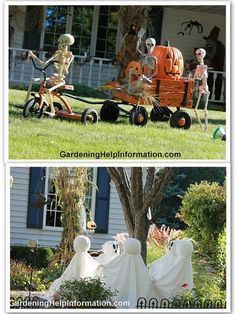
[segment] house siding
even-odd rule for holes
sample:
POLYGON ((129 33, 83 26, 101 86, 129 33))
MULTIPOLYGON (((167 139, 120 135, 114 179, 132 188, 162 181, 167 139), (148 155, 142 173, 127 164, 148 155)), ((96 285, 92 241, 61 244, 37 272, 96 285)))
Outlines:
POLYGON ((164 40, 169 40, 171 45, 177 48, 182 52, 184 60, 194 59, 194 48, 205 48, 205 41, 202 36, 208 36, 210 32, 215 25, 220 28, 219 40, 225 45, 226 31, 225 16, 187 10, 169 8, 165 8, 163 16, 163 23, 161 39, 162 44, 166 41, 164 40), (191 32, 189 36, 189 28, 185 33, 184 30, 187 24, 181 26, 182 23, 190 20, 197 21, 203 26, 203 33, 198 33, 196 27, 193 27, 191 32), (176 34, 180 31, 184 32, 184 36, 176 34))
MULTIPOLYGON (((61 231, 41 229, 26 228, 27 215, 28 199, 29 173, 30 169, 23 167, 15 167, 11 169, 11 174, 15 180, 10 194, 10 239, 11 245, 26 245, 28 239, 37 239, 41 247, 56 247, 60 241, 61 231)), ((104 242, 111 239, 117 233, 126 232, 126 227, 123 216, 121 205, 114 184, 111 184, 110 194, 110 198, 108 230, 108 234, 100 234, 98 233, 90 234, 91 238, 91 249, 99 249, 104 242)))

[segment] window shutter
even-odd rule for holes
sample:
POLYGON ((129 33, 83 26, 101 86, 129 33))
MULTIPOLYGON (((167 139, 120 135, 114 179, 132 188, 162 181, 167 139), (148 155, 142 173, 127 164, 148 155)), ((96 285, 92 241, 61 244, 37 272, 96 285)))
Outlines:
POLYGON ((43 223, 43 207, 41 208, 36 208, 32 205, 36 202, 37 194, 40 193, 44 194, 45 190, 45 168, 41 167, 31 167, 30 170, 29 185, 28 202, 27 223, 27 228, 40 228, 41 230, 43 223))
POLYGON ((95 217, 95 221, 97 226, 96 231, 98 233, 108 233, 108 226, 109 212, 110 190, 110 177, 108 173, 106 168, 102 167, 98 167, 97 178, 97 183, 98 191, 96 197, 95 217))

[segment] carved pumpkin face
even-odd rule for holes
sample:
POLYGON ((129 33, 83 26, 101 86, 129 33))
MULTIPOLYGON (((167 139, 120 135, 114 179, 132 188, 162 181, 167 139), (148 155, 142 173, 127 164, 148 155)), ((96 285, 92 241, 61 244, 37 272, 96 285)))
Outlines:
POLYGON ((129 76, 130 71, 132 71, 132 74, 137 75, 138 75, 138 76, 142 74, 142 67, 141 63, 140 63, 136 61, 130 61, 125 70, 125 76, 129 76))
POLYGON ((158 71, 157 78, 168 79, 178 79, 182 76, 184 63, 182 54, 177 48, 168 46, 155 46, 154 50, 153 50, 152 54, 157 57, 157 61, 158 71))

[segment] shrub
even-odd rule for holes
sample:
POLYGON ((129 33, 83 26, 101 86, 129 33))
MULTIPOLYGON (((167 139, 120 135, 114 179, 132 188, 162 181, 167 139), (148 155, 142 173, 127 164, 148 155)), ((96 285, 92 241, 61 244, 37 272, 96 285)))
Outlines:
POLYGON ((226 221, 226 199, 225 186, 221 186, 217 183, 210 183, 203 181, 198 184, 191 185, 184 196, 182 201, 182 205, 180 210, 182 219, 189 227, 187 231, 189 235, 193 237, 198 243, 200 249, 211 255, 216 251, 218 237, 225 227, 226 221))
POLYGON ((40 276, 39 271, 32 269, 32 267, 23 262, 11 260, 10 269, 10 289, 13 290, 33 290, 42 291, 46 290, 46 286, 43 283, 40 276))
POLYGON ((62 301, 76 301, 79 308, 80 306, 78 303, 80 303, 82 307, 101 307, 97 301, 103 302, 107 302, 105 307, 112 307, 111 298, 117 294, 117 292, 114 292, 107 288, 104 282, 99 278, 84 278, 79 280, 65 281, 60 287, 58 293, 62 301))
POLYGON ((217 243, 217 249, 214 255, 213 256, 215 260, 218 267, 220 276, 224 279, 224 284, 226 280, 226 228, 224 228, 224 229, 220 235, 219 235, 217 243))
POLYGON ((34 265, 35 268, 43 268, 48 267, 51 260, 54 254, 52 249, 50 248, 39 248, 38 247, 37 252, 33 253, 30 251, 29 247, 25 246, 12 246, 11 249, 10 253, 11 259, 25 262, 28 265, 34 265), (37 254, 34 258, 33 254, 37 254))

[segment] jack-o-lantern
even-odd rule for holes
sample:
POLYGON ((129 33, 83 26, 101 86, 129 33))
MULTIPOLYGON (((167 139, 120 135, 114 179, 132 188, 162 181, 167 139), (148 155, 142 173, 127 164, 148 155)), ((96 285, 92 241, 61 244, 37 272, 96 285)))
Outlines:
POLYGON ((157 62, 158 72, 156 76, 154 77, 161 79, 180 79, 183 73, 184 67, 184 63, 182 54, 177 48, 169 46, 169 42, 167 42, 166 46, 155 46, 154 51, 153 49, 152 55, 153 55, 157 57, 157 62))
POLYGON ((142 74, 142 67, 141 63, 140 63, 136 61, 130 61, 125 70, 125 76, 128 77, 129 77, 130 73, 131 75, 131 81, 133 81, 138 80, 138 79, 142 74))

